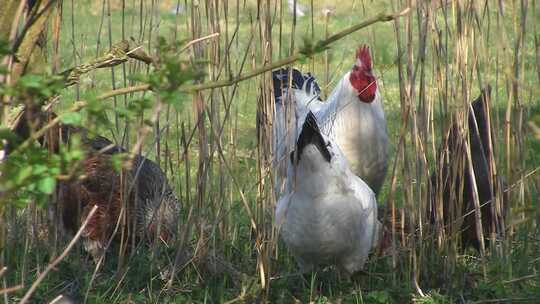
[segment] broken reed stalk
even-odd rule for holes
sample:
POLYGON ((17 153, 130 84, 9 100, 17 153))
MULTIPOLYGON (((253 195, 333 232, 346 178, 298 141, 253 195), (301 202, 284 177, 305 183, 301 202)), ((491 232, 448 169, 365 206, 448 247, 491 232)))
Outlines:
MULTIPOLYGON (((478 184, 473 166, 471 147, 471 143, 472 139, 467 135, 469 130, 473 127, 468 124, 468 118, 470 114, 470 104, 475 98, 471 92, 473 80, 473 74, 469 72, 469 67, 474 58, 472 58, 470 50, 474 48, 475 34, 475 18, 474 20, 475 5, 473 1, 469 1, 459 8, 460 12, 458 21, 457 31, 458 37, 456 47, 457 51, 456 56, 456 63, 461 79, 460 83, 461 94, 456 95, 461 98, 461 105, 464 113, 458 121, 458 125, 463 128, 465 139, 463 143, 465 154, 463 164, 468 172, 463 171, 459 173, 458 179, 463 180, 467 178, 466 175, 469 174, 469 181, 472 191, 472 201, 474 209, 475 230, 479 243, 479 251, 481 259, 481 263, 484 279, 487 279, 487 271, 485 257, 484 226, 482 220, 478 184)), ((466 199, 460 203, 467 207, 468 203, 466 199)), ((457 213, 463 217, 462 207, 457 213)), ((454 231, 458 231, 463 227, 458 227, 454 231)))
MULTIPOLYGON (((25 287, 21 284, 18 285, 9 287, 5 287, 2 289, 0 289, 0 295, 3 295, 7 297, 7 294, 14 292, 23 288, 25 287)), ((8 269, 8 268, 4 266, 5 267, 0 268, 0 279, 5 274, 8 269)), ((5 285, 5 280, 4 283, 5 285)))
POLYGON ((20 284, 19 285, 8 287, 1 289, 0 290, 0 295, 8 295, 6 294, 12 293, 19 290, 24 288, 24 285, 20 284))
MULTIPOLYGON (((17 36, 20 20, 25 10, 26 2, 20 0, 19 2, 10 0, 2 2, 4 10, 0 15, 2 18, 0 30, 4 33, 9 33, 9 41, 12 45, 11 50, 13 54, 8 54, 2 58, 2 65, 5 65, 10 73, 0 76, 0 81, 6 84, 10 84, 15 83, 25 70, 31 59, 32 52, 36 47, 38 40, 43 33, 48 16, 50 13, 50 7, 44 3, 39 7, 35 6, 30 17, 35 17, 25 23, 22 32, 17 36), (38 17, 37 13, 38 8, 42 9, 38 17), (20 47, 25 47, 21 51, 20 47)), ((10 104, 10 97, 7 95, 2 95, 2 111, 0 114, 3 122, 7 122, 7 118, 9 113, 9 107, 3 105, 10 104)))
MULTIPOLYGON (((527 28, 526 24, 528 8, 528 0, 521 0, 519 3, 519 18, 516 18, 515 30, 517 38, 515 41, 513 56, 513 74, 510 80, 512 85, 511 94, 513 98, 513 109, 512 116, 515 117, 514 122, 509 126, 513 128, 513 148, 512 163, 516 163, 523 164, 525 160, 524 138, 523 134, 524 114, 523 104, 524 94, 521 93, 520 85, 522 82, 522 72, 524 69, 524 42, 527 28)), ((515 170, 514 167, 511 176, 515 176, 515 179, 520 179, 525 174, 523 170, 515 170)), ((518 203, 523 209, 527 208, 523 195, 519 195, 519 199, 518 203)), ((525 216, 523 213, 523 220, 525 216)))
MULTIPOLYGON (((267 183, 264 173, 271 164, 271 142, 272 130, 269 123, 269 119, 273 114, 274 104, 271 81, 272 77, 267 73, 263 74, 259 83, 256 114, 258 118, 257 147, 257 156, 256 171, 258 183, 256 195, 256 216, 258 224, 260 228, 255 235, 255 249, 257 252, 257 267, 256 271, 262 291, 262 300, 267 301, 270 289, 270 277, 273 270, 272 259, 271 258, 277 243, 274 237, 273 227, 267 223, 267 215, 273 213, 272 187, 272 183, 267 183)), ((272 43, 272 17, 274 9, 271 5, 271 1, 267 0, 262 2, 260 7, 262 15, 257 21, 259 40, 260 55, 259 59, 263 66, 272 61, 274 46, 272 43)), ((296 21, 296 16, 293 14, 293 25, 290 43, 290 52, 293 53, 296 21)))
MULTIPOLYGON (((405 132, 407 128, 408 117, 410 108, 410 106, 405 106, 405 83, 402 60, 404 52, 401 41, 401 19, 394 19, 394 30, 396 39, 397 59, 396 63, 398 71, 399 97, 401 108, 402 126, 399 137, 397 148, 390 178, 390 192, 388 196, 388 203, 390 206, 391 238, 392 236, 392 267, 396 270, 398 263, 397 249, 398 245, 396 235, 396 227, 397 211, 394 197, 397 190, 397 179, 398 175, 397 170, 399 161, 401 160, 402 150, 404 148, 405 132)), ((398 279, 395 271, 392 275, 393 284, 395 285, 398 279)), ((398 7, 399 3, 397 1, 393 1, 393 7, 398 7)))
MULTIPOLYGON (((207 186, 208 182, 208 155, 207 134, 205 126, 205 122, 206 118, 204 113, 205 101, 203 94, 200 92, 196 92, 191 96, 192 112, 192 117, 196 120, 195 127, 195 136, 197 139, 197 148, 198 154, 195 161, 196 166, 194 179, 196 187, 192 203, 194 207, 193 227, 192 232, 194 234, 196 245, 196 253, 204 240, 204 226, 206 222, 205 218, 206 202, 205 200, 207 191, 209 190, 207 186)), ((202 37, 204 22, 200 6, 192 6, 191 9, 189 23, 189 31, 190 39, 196 40, 202 37)), ((190 59, 195 62, 199 60, 204 60, 207 53, 201 45, 195 45, 191 53, 190 59)))
MULTIPOLYGON (((401 234, 401 245, 410 248, 408 260, 410 264, 404 265, 406 276, 402 278, 408 281, 410 285, 421 296, 425 295, 421 289, 420 278, 418 248, 414 238, 405 238, 406 231, 413 232, 420 221, 421 214, 413 202, 420 202, 420 192, 412 186, 414 179, 417 183, 423 179, 418 175, 422 172, 417 161, 411 163, 411 149, 415 149, 419 153, 423 150, 419 144, 420 139, 417 134, 417 119, 415 103, 416 98, 415 81, 419 66, 413 64, 414 53, 412 48, 413 36, 413 24, 412 13, 404 20, 404 28, 401 27, 401 20, 395 20, 394 27, 396 37, 398 56, 397 61, 400 93, 401 115, 401 129, 398 142, 398 147, 391 175, 391 189, 389 194, 392 240, 392 263, 397 266, 397 242, 398 223, 401 234), (396 209, 394 197, 397 190, 397 177, 401 175, 403 180, 401 190, 405 201, 403 205, 407 208, 396 209), (397 221, 397 211, 399 211, 401 220, 397 221), (397 172, 398 164, 400 164, 401 170, 397 172), (403 43, 402 35, 406 35, 403 43), (402 58, 406 58, 406 62, 402 62, 402 58), (408 210, 407 217, 404 210, 408 210), (411 146, 407 143, 410 141, 411 146)), ((420 7, 416 9, 418 15, 422 15, 423 11, 420 7)), ((393 275, 394 285, 399 278, 393 275)), ((408 0, 407 5, 411 6, 412 2, 408 0)), ((421 155, 417 154, 416 159, 421 155)))
MULTIPOLYGON (((7 38, 10 43, 14 43, 16 37, 21 16, 23 13, 25 5, 25 2, 21 1, 18 2, 13 0, 14 1, 3 2, 2 4, 4 9, 0 13, 0 33, 9 33, 8 37, 4 37, 4 39, 7 38)), ((9 71, 12 67, 14 56, 10 55, 3 57, 1 63, 6 66, 9 71)), ((8 73, 8 75, 0 75, 0 82, 11 83, 11 77, 8 73)), ((7 119, 8 113, 8 109, 6 106, 0 114, 3 120, 3 122, 7 119)), ((4 98, 2 102, 6 103, 8 99, 4 98)))
MULTIPOLYGON (((395 28, 398 45, 398 55, 405 52, 408 59, 406 70, 402 70, 402 63, 398 60, 398 69, 402 110, 402 128, 411 128, 404 142, 410 142, 402 152, 402 136, 399 137, 396 159, 399 167, 402 162, 405 169, 401 173, 403 180, 419 183, 429 179, 429 170, 423 166, 431 155, 437 157, 436 149, 437 137, 442 138, 450 120, 446 119, 452 111, 451 106, 469 105, 476 93, 472 90, 475 76, 479 83, 483 83, 482 71, 492 68, 497 72, 500 68, 487 53, 487 48, 482 47, 482 27, 489 26, 490 14, 485 15, 485 19, 478 21, 478 16, 484 14, 477 11, 478 7, 486 7, 470 1, 460 4, 455 2, 444 4, 431 13, 444 15, 444 20, 429 17, 431 7, 423 6, 418 9, 419 19, 428 23, 419 23, 419 40, 428 42, 429 52, 432 56, 423 60, 422 42, 418 47, 411 48, 412 26, 406 24, 406 29, 400 27, 401 20, 395 20, 395 28), (424 65, 433 63, 431 72, 435 77, 431 77, 436 92, 430 91, 430 86, 423 85, 424 65), (439 102, 440 131, 434 124, 432 103, 427 99, 434 95, 439 102), (416 160, 413 164, 407 154, 412 148, 416 153, 416 160), (448 37, 459 35, 458 45, 454 45, 448 37), (405 50, 403 50, 401 41, 402 33, 407 37, 405 50), (447 55, 452 54, 454 46, 459 52, 453 58, 447 55), (426 27, 436 29, 427 36, 426 27), (477 57, 476 48, 481 48, 482 56, 477 57), (472 65, 468 62, 470 53, 473 53, 472 65), (416 71, 420 72, 420 80, 415 79, 416 71), (448 98, 456 95, 462 97, 455 100, 448 98), (482 65, 484 60, 495 66, 482 65), (453 19, 449 18, 449 12, 454 12, 453 19), (419 80, 420 87, 416 88, 419 80), (470 73, 475 70, 476 75, 470 73), (412 107, 414 112, 408 111, 412 107)), ((449 252, 454 247, 449 247, 441 229, 436 228, 431 230, 438 235, 438 244, 451 259, 444 271, 449 275, 455 271, 456 259, 457 255, 449 252)), ((418 185, 414 188, 403 188, 406 202, 414 201, 421 205, 425 200, 424 189, 418 185)), ((396 186, 397 177, 394 172, 390 179, 391 188, 389 200, 392 210, 392 236, 395 244, 397 230, 395 221, 394 192, 398 190, 396 186)), ((417 233, 423 234, 422 223, 426 218, 422 212, 425 208, 415 207, 407 208, 413 213, 410 217, 414 222, 411 228, 419 229, 417 233)), ((477 210, 472 212, 478 214, 476 221, 478 234, 482 239, 482 232, 478 197, 474 201, 477 210)), ((490 171, 493 177, 493 181, 497 181, 495 159, 490 159, 490 171)), ((433 255, 434 251, 424 253, 420 249, 417 264, 422 265, 423 256, 433 255)), ((461 223, 452 222, 446 231, 459 231, 461 223)), ((436 204, 449 203, 442 201, 441 193, 437 193, 436 204)), ((414 264, 415 255, 411 250, 412 269, 417 268, 414 264)), ((460 204, 450 208, 460 214, 460 204)), ((428 245, 420 243, 416 245, 411 247, 419 246, 431 250, 428 245)), ((496 145, 496 136, 489 146, 496 145)), ((462 118, 461 123, 468 117, 466 113, 462 118)), ((468 150, 468 163, 472 161, 468 150)), ((455 203, 459 200, 454 197, 451 201, 455 203)), ((394 264, 397 258, 394 254, 394 264)), ((513 79, 520 79, 514 75, 513 79)))
POLYGON ((16 60, 13 63, 12 69, 9 75, 11 83, 15 83, 25 71, 31 59, 32 53, 36 48, 38 41, 46 28, 47 22, 52 12, 53 4, 57 1, 53 0, 40 2, 38 7, 36 4, 30 13, 29 18, 21 32, 18 39, 14 41, 12 50, 15 51, 16 60))

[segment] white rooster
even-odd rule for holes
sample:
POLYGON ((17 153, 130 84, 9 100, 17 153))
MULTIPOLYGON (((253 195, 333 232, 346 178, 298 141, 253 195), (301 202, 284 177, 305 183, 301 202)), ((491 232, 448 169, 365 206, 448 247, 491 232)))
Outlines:
POLYGON ((368 47, 362 46, 357 51, 355 64, 350 72, 346 72, 325 103, 320 98, 320 88, 311 74, 304 75, 296 69, 281 69, 273 72, 274 93, 276 102, 276 115, 274 121, 274 167, 277 168, 275 185, 276 193, 281 193, 286 190, 285 179, 288 164, 286 158, 293 147, 303 120, 308 111, 312 111, 320 123, 323 133, 336 142, 349 162, 352 172, 364 180, 375 193, 379 193, 386 174, 388 161, 388 140, 386 122, 382 104, 382 97, 379 91, 376 79, 372 70, 372 62, 368 47))
POLYGON ((368 185, 350 171, 347 161, 337 145, 321 133, 314 115, 308 112, 295 145, 295 151, 291 153, 286 178, 291 186, 282 195, 278 202, 276 212, 276 224, 289 250, 295 257, 302 273, 310 272, 317 265, 337 265, 346 278, 363 267, 371 249, 376 245, 381 225, 377 219, 377 205, 375 195, 368 185))

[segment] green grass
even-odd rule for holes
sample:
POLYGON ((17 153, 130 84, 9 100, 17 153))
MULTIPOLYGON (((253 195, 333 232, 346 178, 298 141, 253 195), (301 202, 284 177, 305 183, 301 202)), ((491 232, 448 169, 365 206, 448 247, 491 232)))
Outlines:
MULTIPOLYGON (((419 297, 411 286, 412 266, 409 248, 401 252, 394 269, 391 257, 373 258, 351 282, 343 282, 331 268, 303 278, 295 277, 280 278, 266 282, 268 289, 264 290, 257 267, 259 240, 250 226, 249 218, 231 176, 222 165, 217 153, 212 153, 202 209, 197 202, 198 136, 187 149, 191 159, 189 178, 184 171, 185 163, 178 163, 177 156, 185 151, 175 143, 180 135, 175 120, 171 120, 171 133, 161 141, 168 141, 172 149, 168 155, 162 154, 162 159, 171 158, 173 165, 167 172, 182 202, 182 217, 186 221, 189 208, 194 205, 195 226, 214 222, 219 214, 221 221, 206 232, 208 241, 205 246, 221 253, 245 275, 235 281, 228 277, 214 277, 192 265, 188 265, 168 290, 159 276, 158 264, 166 262, 166 254, 152 258, 148 249, 142 248, 131 255, 124 275, 116 273, 116 258, 111 254, 88 291, 88 303, 222 303, 236 299, 240 302, 301 303, 448 303, 489 299, 535 299, 540 293, 540 276, 525 277, 538 272, 540 265, 539 214, 526 215, 527 222, 515 226, 514 234, 506 244, 509 255, 502 258, 490 253, 486 258, 487 277, 482 276, 482 264, 476 252, 455 253, 451 250, 437 252, 429 239, 425 239, 424 248, 414 248, 423 261, 418 267, 419 284, 427 297, 419 297), (187 177, 192 187, 186 189, 187 177)), ((386 203, 389 196, 391 169, 396 156, 402 113, 399 92, 396 39, 392 23, 382 23, 357 32, 339 41, 329 49, 330 89, 352 65, 356 48, 365 43, 371 46, 376 73, 380 78, 391 143, 391 165, 379 203, 386 203)), ((261 76, 239 84, 233 99, 232 117, 227 123, 221 142, 233 175, 256 214, 259 226, 271 225, 273 206, 260 207, 265 198, 258 194, 256 110, 261 76)), ((503 122, 508 98, 505 73, 511 73, 512 53, 510 49, 501 50, 503 45, 513 47, 515 39, 513 18, 519 18, 518 6, 507 5, 504 24, 509 41, 501 41, 493 28, 480 40, 486 44, 479 59, 485 83, 489 82, 494 88, 493 110, 500 153, 497 164, 503 174, 507 174, 504 164, 503 122), (501 57, 498 63, 493 59, 497 53, 501 57)), ((78 1, 74 10, 75 40, 71 40, 71 1, 64 1, 64 6, 60 54, 62 70, 95 58, 101 14, 92 12, 90 1, 78 1)), ((59 294, 70 294, 79 301, 83 300, 91 282, 94 265, 79 246, 42 282, 32 299, 37 303, 50 301, 59 294)), ((6 275, 8 286, 24 283, 25 289, 9 295, 10 301, 20 299, 24 292, 50 260, 47 242, 35 240, 26 248, 22 237, 6 254, 10 269, 6 275)), ((328 1, 336 4, 335 15, 330 18, 329 32, 334 33, 382 11, 392 11, 391 1, 328 1)), ((534 52, 534 30, 532 25, 525 37, 523 73, 520 84, 526 118, 540 114, 534 52)), ((238 39, 231 44, 230 56, 233 73, 238 71, 249 39, 252 19, 255 28, 257 13, 255 1, 247 1, 240 11, 238 39)), ((523 162, 515 165, 510 182, 515 183, 519 173, 526 173, 540 166, 540 141, 534 140, 522 122, 525 134, 523 162)), ((427 56, 426 75, 427 94, 434 102, 435 147, 440 140, 439 126, 449 122, 440 116, 433 62, 433 50, 430 45, 427 56)), ((156 50, 148 47, 149 24, 145 24, 144 39, 139 36, 139 3, 126 0, 125 21, 125 37, 135 37, 151 54, 156 50)), ((110 68, 88 73, 81 80, 80 99, 89 93, 112 90, 110 68)), ((533 210, 538 210, 539 184, 537 175, 526 181, 522 194, 512 193, 516 219, 521 219, 519 202, 524 202, 533 210)), ((280 241, 269 263, 272 277, 296 272, 296 264, 280 241)), ((155 46, 156 35, 172 38, 175 18, 165 10, 156 7, 154 15, 151 45, 155 46)), ((299 18, 296 28, 295 45, 300 46, 303 37, 325 38, 323 17, 315 16, 313 34, 309 17, 299 18)), ((315 75, 324 89, 324 53, 294 65, 315 75)), ((290 47, 290 34, 284 34, 280 49, 277 22, 272 30, 273 59, 286 56, 290 47)), ((400 163, 395 198, 397 206, 411 207, 404 194, 405 188, 410 187, 402 177, 406 169, 400 163)), ((111 12, 112 44, 122 39, 122 10, 115 9, 111 12)), ((259 32, 257 28, 253 43, 254 60, 249 57, 244 72, 262 64, 259 32)), ((191 101, 188 97, 179 116, 189 133, 195 122, 191 101)), ((117 130, 113 124, 94 126, 100 133, 110 138, 121 138, 124 122, 117 130)), ((62 92, 61 102, 55 111, 62 112, 77 98, 75 87, 62 92)), ((189 39, 188 16, 182 14, 178 19, 178 39, 189 39)), ((105 17, 100 38, 100 51, 107 50, 109 44, 107 22, 105 17)), ((208 101, 210 93, 204 92, 208 107, 213 104, 222 119, 224 106, 220 97, 208 101)), ((475 73, 471 73, 469 81, 471 97, 476 97, 479 89, 475 73)), ((417 19, 415 14, 412 27, 415 62, 418 44, 417 19)), ((283 33, 290 33, 292 26, 292 17, 284 12, 283 33)), ((116 87, 125 86, 121 67, 115 69, 116 87)), ((237 23, 231 7, 228 25, 230 38, 237 23)), ((414 158, 414 146, 408 132, 406 150, 408 157, 414 158)), ((145 148, 151 159, 156 158, 153 142, 148 139, 145 148)), ((531 25, 539 14, 538 8, 530 7, 528 20, 531 25)), ((451 111, 463 105, 457 93, 451 100, 451 111)), ((429 137, 426 147, 429 162, 434 158, 429 137)), ((193 231, 189 239, 196 243, 200 236, 200 231, 193 231)), ((212 32, 204 18, 202 35, 212 32)), ((149 23, 150 7, 145 7, 143 19, 149 23)), ((440 11, 435 14, 439 27, 444 20, 440 11)), ((456 37, 452 35, 449 48, 454 51, 456 37)), ((133 144, 136 130, 130 129, 129 135, 133 144)), ((490 21, 495 22, 496 12, 491 10, 490 21)), ((456 74, 457 66, 450 66, 452 76, 456 74)), ((166 123, 166 113, 161 114, 161 124, 166 123)), ((231 87, 222 91, 227 96, 232 93, 231 87)), ((124 104, 124 97, 117 97, 117 104, 124 104)), ((135 69, 135 63, 128 63, 127 70, 135 69)), ((270 235, 266 235, 266 242, 276 241, 270 235)), ((452 61, 456 54, 449 53, 447 58, 452 61)), ((109 110, 108 115, 112 122, 114 114, 109 110)), ((225 22, 221 19, 220 28, 225 29, 225 22)), ((144 72, 146 68, 139 66, 137 72, 144 72)), ((457 88, 459 79, 451 79, 457 88)), ((167 252, 174 257, 174 247, 167 252)))

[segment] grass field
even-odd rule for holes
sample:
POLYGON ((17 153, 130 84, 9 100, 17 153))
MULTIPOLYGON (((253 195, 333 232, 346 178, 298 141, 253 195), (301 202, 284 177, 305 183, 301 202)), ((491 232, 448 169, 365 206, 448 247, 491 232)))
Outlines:
MULTIPOLYGON (((418 3, 397 22, 378 23, 342 38, 327 50, 292 65, 315 75, 326 95, 352 66, 357 46, 369 44, 383 97, 391 143, 391 160, 383 191, 377 198, 380 205, 394 206, 409 220, 402 225, 417 233, 407 236, 395 256, 375 257, 350 282, 339 279, 334 269, 324 269, 305 278, 290 275, 298 270, 273 225, 274 203, 269 157, 268 106, 271 101, 271 77, 266 73, 230 86, 183 95, 181 107, 164 106, 142 153, 161 164, 182 203, 180 232, 187 234, 187 242, 198 248, 198 256, 215 255, 222 257, 241 274, 211 271, 199 261, 188 262, 169 287, 160 276, 159 266, 175 256, 176 248, 137 248, 122 267, 117 267, 118 257, 111 253, 98 271, 79 244, 42 282, 32 298, 33 303, 48 303, 60 294, 69 295, 78 303, 268 303, 485 303, 540 302, 540 217, 538 201, 540 194, 540 140, 533 134, 530 122, 540 123, 539 29, 540 11, 538 1, 526 1, 432 1, 418 3), (427 219, 426 182, 433 169, 437 148, 450 121, 488 83, 492 88, 492 107, 497 169, 507 182, 511 201, 505 238, 495 246, 487 247, 483 258, 473 249, 463 251, 447 238, 441 248, 435 245, 427 219)), ((209 39, 178 55, 187 60, 204 60, 205 84, 232 77, 285 57, 309 41, 316 41, 383 12, 401 11, 410 1, 313 1, 313 13, 294 19, 284 1, 239 1, 195 1, 199 6, 181 1, 178 14, 171 12, 177 1, 124 1, 115 0, 63 1, 58 55, 54 49, 50 32, 47 45, 48 70, 57 61, 57 72, 92 60, 119 41, 131 38, 150 54, 156 54, 158 35, 169 41, 190 41, 219 31, 220 37, 209 39), (334 13, 326 19, 320 11, 328 5, 334 13)), ((47 230, 47 211, 30 206, 3 214, 3 222, 20 227, 18 236, 2 252, 2 260, 9 269, 1 278, 0 289, 21 284, 25 287, 0 297, 6 303, 16 303, 49 262, 64 248, 71 236, 62 235, 59 243, 52 245, 47 230)), ((147 73, 153 69, 134 60, 112 68, 99 69, 82 76, 80 84, 63 90, 55 112, 66 111, 76 100, 136 84, 133 75, 147 73)), ((143 117, 124 117, 121 110, 145 97, 157 98, 150 92, 117 96, 106 101, 109 124, 96 123, 89 111, 83 110, 83 125, 128 147, 135 144, 143 117)), ((309 8, 311 1, 299 2, 309 8)))

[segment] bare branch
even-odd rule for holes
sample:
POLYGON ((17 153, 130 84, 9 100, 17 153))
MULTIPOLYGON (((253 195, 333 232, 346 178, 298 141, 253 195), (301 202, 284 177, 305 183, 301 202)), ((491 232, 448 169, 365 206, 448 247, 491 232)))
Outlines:
POLYGON ((61 73, 60 75, 64 76, 66 80, 65 87, 78 83, 81 76, 95 69, 106 68, 118 65, 125 62, 130 58, 145 62, 146 64, 150 64, 154 62, 153 58, 148 55, 141 47, 131 47, 129 41, 123 40, 112 47, 109 52, 91 61, 69 69, 61 73))
MULTIPOLYGON (((271 64, 260 67, 251 72, 239 76, 231 79, 193 85, 186 85, 179 88, 179 91, 184 92, 193 92, 221 87, 230 86, 240 82, 257 76, 283 66, 293 63, 304 56, 298 52, 296 53, 288 57, 275 61, 271 64)), ((378 22, 385 22, 393 20, 409 13, 410 8, 406 8, 400 12, 389 14, 380 14, 375 17, 341 31, 329 37, 329 38, 318 41, 316 45, 323 47, 325 47, 359 30, 378 22)), ((139 85, 134 87, 115 90, 102 95, 106 98, 138 91, 151 90, 150 85, 139 85)), ((214 37, 217 33, 194 40, 187 44, 185 48, 189 47, 193 43, 214 37)))
POLYGON ((184 51, 195 44, 206 40, 214 38, 219 37, 220 33, 214 33, 197 39, 195 39, 187 43, 180 51, 180 52, 184 51))

